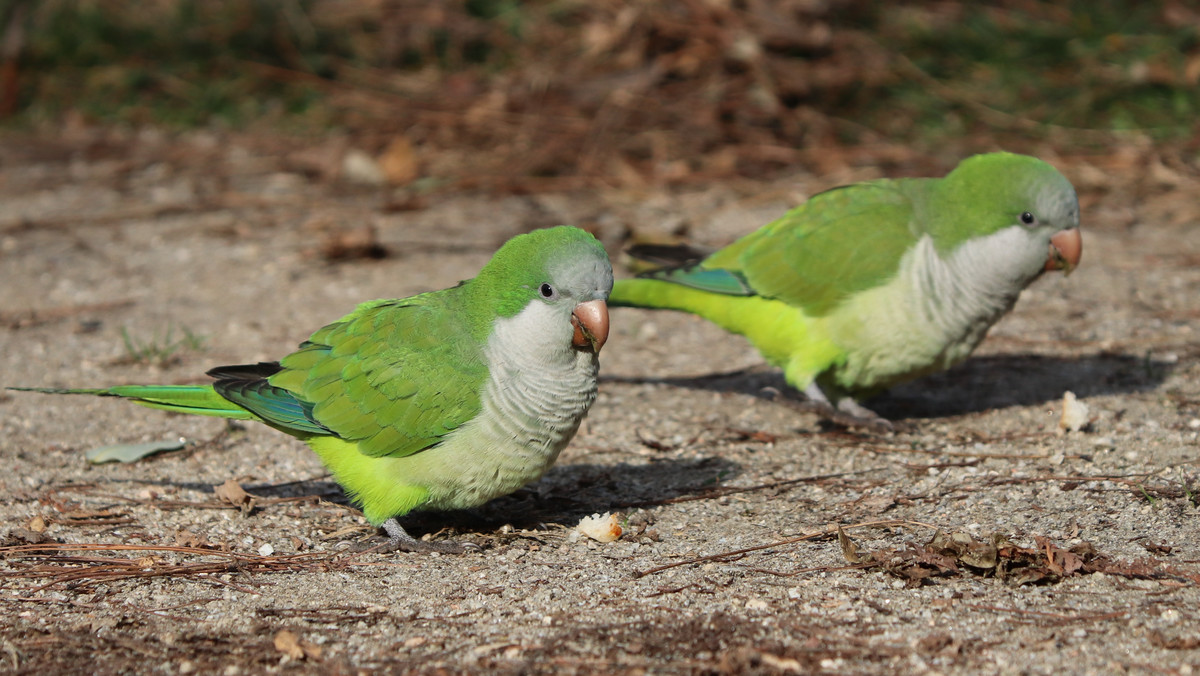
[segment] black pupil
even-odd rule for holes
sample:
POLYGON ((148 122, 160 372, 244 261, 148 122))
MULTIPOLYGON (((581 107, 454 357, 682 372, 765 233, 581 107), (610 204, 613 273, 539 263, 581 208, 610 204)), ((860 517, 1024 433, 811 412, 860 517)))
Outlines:
POLYGON ((1034 216, 1029 212, 1023 212, 1020 217, 1023 223, 1028 224, 1032 223, 1034 220, 1034 216))
POLYGON ((549 284, 543 283, 540 287, 540 292, 542 296, 548 298, 552 296, 554 292, 553 288, 549 284))

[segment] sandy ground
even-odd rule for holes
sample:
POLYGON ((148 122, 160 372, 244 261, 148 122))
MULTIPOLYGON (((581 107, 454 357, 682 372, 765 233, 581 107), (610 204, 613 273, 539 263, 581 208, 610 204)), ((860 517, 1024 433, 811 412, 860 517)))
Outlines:
MULTIPOLYGON (((1200 235, 1194 222, 1157 222, 1127 203, 1120 219, 1084 200, 1084 264, 1072 277, 1048 276, 1033 285, 970 361, 954 370, 897 389, 871 403, 908 429, 888 436, 836 429, 759 395, 783 382, 744 341, 684 315, 614 309, 599 398, 578 437, 543 481, 469 513, 419 515, 406 522, 411 532, 476 542, 483 550, 462 556, 351 554, 343 548, 372 534, 306 446, 264 427, 160 413, 113 400, 6 392, 0 396, 0 493, 0 670, 10 673, 356 673, 360 670, 618 673, 1191 673, 1200 666, 1200 343, 1200 235), (186 448, 131 464, 88 465, 82 453, 100 445, 182 439, 186 448), (980 544, 1003 535, 992 566, 929 544, 937 530, 980 544), (626 534, 605 545, 573 532, 582 516, 619 512, 626 534), (1069 389, 1090 408, 1091 423, 1082 433, 1060 434, 1061 397, 1069 389), (256 498, 239 508, 213 492, 231 478, 256 498), (835 536, 839 524, 856 545, 857 558, 835 536)), ((146 135, 121 141, 5 142, 0 159, 0 385, 46 386, 199 381, 208 366, 276 358, 360 301, 444 287, 473 274, 504 238, 535 227, 570 221, 598 230, 614 254, 628 229, 664 232, 685 227, 699 240, 716 245, 779 214, 791 200, 856 175, 696 188, 669 193, 507 196, 467 195, 429 200, 314 180, 276 153, 200 134, 176 140, 146 135), (318 254, 333 230, 372 224, 391 256, 331 264, 318 254), (123 337, 147 352, 133 359, 123 337)))

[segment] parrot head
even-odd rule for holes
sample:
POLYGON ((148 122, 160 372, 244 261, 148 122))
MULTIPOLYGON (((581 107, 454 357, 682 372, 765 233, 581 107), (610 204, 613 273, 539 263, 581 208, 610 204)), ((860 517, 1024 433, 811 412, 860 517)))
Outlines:
POLYGON ((952 206, 939 212, 939 222, 933 229, 940 248, 956 248, 968 242, 986 242, 997 265, 1011 265, 1013 276, 1027 281, 1046 271, 1061 270, 1068 274, 1080 263, 1082 240, 1079 228, 1079 204, 1074 188, 1066 178, 1049 164, 1030 156, 999 152, 974 156, 962 162, 940 182, 936 189, 944 204, 952 206))
POLYGON ((532 308, 538 316, 548 315, 552 318, 537 329, 550 346, 557 347, 569 341, 571 348, 598 353, 606 341, 609 333, 609 319, 606 301, 613 286, 613 275, 609 259, 603 247, 591 234, 571 226, 557 226, 517 236, 505 243, 470 284, 493 297, 500 317, 512 317, 532 308))

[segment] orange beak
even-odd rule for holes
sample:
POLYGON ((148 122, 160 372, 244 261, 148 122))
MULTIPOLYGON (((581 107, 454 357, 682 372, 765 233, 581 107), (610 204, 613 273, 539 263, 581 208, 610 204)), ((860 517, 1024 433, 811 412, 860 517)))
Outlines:
POLYGON ((1046 271, 1063 270, 1065 275, 1069 275, 1072 270, 1077 267, 1080 261, 1082 248, 1082 238, 1079 228, 1073 228, 1061 231, 1052 236, 1049 247, 1049 254, 1044 269, 1046 271))
POLYGON ((602 300, 592 300, 577 305, 572 313, 571 322, 574 328, 573 345, 582 348, 589 347, 598 354, 607 339, 609 331, 609 317, 606 303, 602 300))

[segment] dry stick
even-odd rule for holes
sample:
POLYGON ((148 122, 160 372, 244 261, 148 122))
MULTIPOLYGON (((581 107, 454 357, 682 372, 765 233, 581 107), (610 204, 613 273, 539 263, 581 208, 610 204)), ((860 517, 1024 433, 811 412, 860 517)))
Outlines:
POLYGON ((846 530, 854 528, 879 527, 902 525, 916 525, 935 530, 940 530, 937 526, 921 522, 906 520, 887 520, 883 521, 863 522, 846 526, 831 525, 820 531, 761 545, 685 560, 667 564, 643 571, 634 572, 635 579, 654 574, 676 567, 737 556, 752 552, 796 543, 836 534, 839 528, 846 530))
MULTIPOLYGON (((274 572, 296 567, 308 567, 332 564, 340 553, 315 553, 265 557, 192 547, 97 544, 62 544, 54 543, 0 548, 0 555, 44 555, 53 560, 66 563, 78 562, 77 557, 54 555, 60 551, 163 551, 226 558, 226 563, 217 562, 175 565, 143 565, 138 560, 120 559, 104 560, 102 564, 94 559, 83 559, 96 564, 90 569, 61 569, 57 574, 41 567, 0 574, 0 578, 54 577, 52 581, 31 591, 35 592, 66 582, 82 579, 176 576, 191 576, 232 572, 248 568, 253 572, 274 572)), ((338 565, 345 566, 354 565, 342 560, 338 565)), ((203 579, 216 580, 215 576, 203 579)))
MULTIPOLYGON (((1108 476, 1104 475, 1092 476, 1070 476, 1054 475, 1042 477, 1029 477, 1002 479, 993 479, 986 482, 987 487, 1050 481, 1073 482, 1081 483, 1088 482, 1109 482, 1126 485, 1134 489, 1139 489, 1149 497, 1149 490, 1161 494, 1166 493, 1166 489, 1153 486, 1147 487, 1144 480, 1154 473, 1145 473, 1121 476, 1108 476), (1131 479, 1126 477, 1141 477, 1141 480, 1131 479)), ((1165 497, 1176 497, 1170 493, 1165 497)), ((1181 489, 1171 489, 1178 490, 1182 493, 1181 489)))
MULTIPOLYGON (((879 447, 861 447, 861 449, 878 455, 893 453, 905 453, 935 455, 940 455, 950 457, 955 457, 989 459, 1044 459, 1049 458, 1050 454, 989 453, 985 452, 968 452, 948 451, 933 449, 914 449, 879 447)), ((1077 458, 1081 456, 1063 456, 1066 457, 1077 458)))
POLYGON ((775 571, 763 568, 751 567, 746 570, 779 577, 792 577, 806 573, 817 572, 835 572, 845 570, 865 569, 878 565, 878 562, 873 560, 855 564, 833 566, 833 565, 804 568, 788 572, 775 571))
MULTIPOLYGON (((132 498, 116 494, 80 491, 95 498, 102 498, 163 509, 182 508, 213 509, 230 509, 237 510, 242 509, 241 505, 218 501, 192 501, 157 498, 132 498)), ((315 494, 301 496, 283 497, 262 497, 247 493, 254 500, 254 507, 275 505, 295 502, 320 501, 324 496, 315 494)), ((78 523, 73 521, 63 523, 78 523)))
POLYGON ((1034 477, 992 478, 987 481, 988 485, 996 486, 1001 485, 1032 483, 1044 481, 1062 481, 1079 482, 1104 481, 1134 485, 1142 485, 1129 477, 1149 477, 1153 473, 1137 473, 1126 475, 1095 475, 1087 476, 1065 475, 1051 475, 1034 477))

